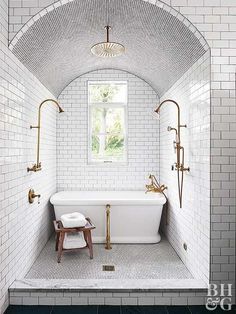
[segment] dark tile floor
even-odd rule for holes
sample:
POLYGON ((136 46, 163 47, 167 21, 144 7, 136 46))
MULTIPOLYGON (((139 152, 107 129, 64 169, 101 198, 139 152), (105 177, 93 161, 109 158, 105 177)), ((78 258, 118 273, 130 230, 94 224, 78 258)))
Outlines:
POLYGON ((224 313, 236 313, 236 307, 234 306, 231 311, 222 311, 219 307, 213 311, 209 311, 203 306, 16 306, 10 305, 5 313, 6 314, 68 314, 207 314, 211 313, 215 314, 224 313))

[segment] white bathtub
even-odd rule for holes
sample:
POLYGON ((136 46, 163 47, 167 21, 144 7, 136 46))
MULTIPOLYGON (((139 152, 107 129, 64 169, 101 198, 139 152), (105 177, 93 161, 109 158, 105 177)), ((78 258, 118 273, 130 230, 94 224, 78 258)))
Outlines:
POLYGON ((159 228, 163 205, 166 201, 164 195, 157 193, 146 193, 143 191, 62 191, 53 195, 50 200, 54 206, 55 216, 58 221, 62 214, 78 211, 91 219, 97 228, 93 232, 93 243, 105 243, 105 224, 106 204, 111 204, 111 243, 158 243, 161 239, 159 232, 159 228))

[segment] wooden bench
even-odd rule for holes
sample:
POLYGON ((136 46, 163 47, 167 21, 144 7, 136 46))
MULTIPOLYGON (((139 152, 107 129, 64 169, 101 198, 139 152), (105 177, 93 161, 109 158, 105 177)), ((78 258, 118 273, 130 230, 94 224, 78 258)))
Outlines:
POLYGON ((58 255, 57 262, 60 263, 61 261, 62 252, 65 251, 71 251, 83 249, 88 248, 89 250, 90 255, 90 259, 93 259, 93 247, 91 234, 91 230, 95 229, 95 227, 91 221, 90 218, 86 218, 87 222, 87 224, 83 227, 68 228, 64 228, 61 222, 62 221, 57 221, 55 220, 53 221, 56 234, 56 246, 55 248, 57 252, 58 250, 58 255), (65 249, 63 247, 66 232, 67 233, 74 233, 77 232, 83 232, 85 241, 86 242, 86 246, 81 248, 65 249))

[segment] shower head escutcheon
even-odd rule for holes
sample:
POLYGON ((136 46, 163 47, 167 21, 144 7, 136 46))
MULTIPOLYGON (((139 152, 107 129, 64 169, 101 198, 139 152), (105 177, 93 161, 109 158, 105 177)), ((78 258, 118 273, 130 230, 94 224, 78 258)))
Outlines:
POLYGON ((30 171, 36 172, 41 170, 41 162, 39 161, 40 145, 40 138, 41 120, 41 109, 43 104, 47 102, 51 102, 57 106, 58 108, 59 113, 65 112, 64 111, 57 101, 53 99, 46 99, 39 105, 38 114, 38 125, 36 126, 30 126, 31 129, 35 128, 38 130, 37 141, 37 160, 35 164, 31 167, 28 167, 27 169, 28 173, 30 171))

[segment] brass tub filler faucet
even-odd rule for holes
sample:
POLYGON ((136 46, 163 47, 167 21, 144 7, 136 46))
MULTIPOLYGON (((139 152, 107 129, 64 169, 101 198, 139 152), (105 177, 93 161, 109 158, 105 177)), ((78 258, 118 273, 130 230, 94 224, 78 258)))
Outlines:
POLYGON ((40 138, 41 120, 41 109, 43 104, 47 102, 51 102, 55 104, 58 108, 60 113, 64 112, 64 111, 60 106, 58 102, 52 99, 46 99, 39 105, 38 114, 38 125, 36 126, 30 126, 30 129, 36 128, 38 130, 37 139, 37 158, 36 165, 35 163, 32 167, 28 167, 27 169, 28 173, 30 171, 36 172, 41 170, 40 153, 40 138))
POLYGON ((157 180, 155 176, 151 174, 150 173, 149 178, 151 181, 151 183, 147 185, 146 184, 146 189, 147 189, 145 193, 152 192, 156 193, 160 193, 164 194, 165 197, 165 194, 163 193, 166 188, 167 190, 167 186, 163 185, 165 184, 160 185, 157 180))
POLYGON ((108 204, 106 206, 106 240, 105 249, 109 250, 112 249, 111 244, 110 227, 110 212, 111 206, 112 205, 108 204))
POLYGON ((177 102, 171 99, 167 99, 163 101, 162 101, 158 107, 155 111, 158 114, 160 114, 160 110, 162 105, 166 103, 173 103, 177 108, 177 128, 175 128, 168 126, 167 131, 174 131, 175 133, 175 137, 174 146, 176 153, 176 161, 173 168, 177 171, 178 189, 180 208, 182 208, 183 183, 184 173, 186 171, 190 171, 190 167, 185 167, 184 162, 184 148, 181 144, 181 136, 180 132, 181 128, 185 128, 188 126, 186 125, 182 125, 180 122, 180 108, 177 102))

